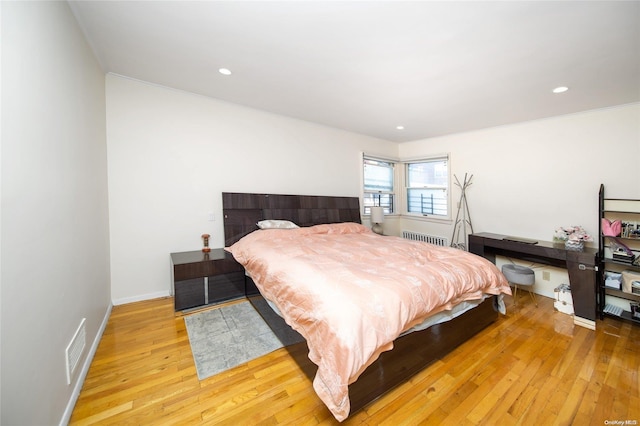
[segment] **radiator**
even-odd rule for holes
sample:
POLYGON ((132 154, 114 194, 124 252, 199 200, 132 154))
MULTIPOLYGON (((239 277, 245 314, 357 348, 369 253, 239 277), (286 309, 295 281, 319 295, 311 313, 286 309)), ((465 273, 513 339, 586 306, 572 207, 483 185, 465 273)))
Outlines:
POLYGON ((409 240, 415 241, 419 241, 428 243, 440 246, 448 246, 448 242, 447 238, 443 237, 430 235, 411 231, 402 231, 402 237, 409 240))

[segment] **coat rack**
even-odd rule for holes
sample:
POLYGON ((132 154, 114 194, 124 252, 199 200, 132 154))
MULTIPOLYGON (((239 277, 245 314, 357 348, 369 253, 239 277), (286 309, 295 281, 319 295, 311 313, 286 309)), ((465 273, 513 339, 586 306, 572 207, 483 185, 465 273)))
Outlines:
POLYGON ((456 248, 467 250, 467 224, 469 227, 469 233, 473 233, 473 228, 467 202, 466 193, 467 188, 471 185, 472 175, 467 178, 467 173, 465 173, 463 184, 460 184, 458 177, 454 175, 456 185, 461 188, 461 195, 458 204, 458 210, 457 214, 450 246, 456 248))

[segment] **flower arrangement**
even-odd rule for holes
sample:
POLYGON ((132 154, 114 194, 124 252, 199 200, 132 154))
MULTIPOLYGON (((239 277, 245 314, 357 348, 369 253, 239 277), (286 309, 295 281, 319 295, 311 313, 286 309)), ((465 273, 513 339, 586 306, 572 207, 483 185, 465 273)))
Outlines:
POLYGON ((580 226, 573 226, 569 227, 560 227, 556 229, 553 238, 554 242, 565 242, 565 248, 569 250, 583 250, 585 241, 593 241, 593 237, 589 234, 580 226))

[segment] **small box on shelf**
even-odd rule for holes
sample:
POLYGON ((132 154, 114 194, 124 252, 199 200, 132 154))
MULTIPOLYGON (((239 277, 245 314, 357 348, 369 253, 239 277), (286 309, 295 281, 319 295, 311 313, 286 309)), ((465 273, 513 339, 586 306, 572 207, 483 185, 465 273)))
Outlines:
POLYGON ((626 293, 636 294, 640 295, 640 271, 630 270, 624 270, 621 275, 622 275, 622 291, 626 293))
POLYGON ((614 288, 612 289, 621 290, 622 274, 618 272, 609 271, 605 271, 604 275, 605 277, 605 286, 609 288, 614 288))
POLYGON ((633 263, 635 259, 635 255, 631 254, 628 254, 626 251, 622 250, 617 250, 613 252, 612 256, 613 260, 624 263, 628 264, 632 264, 633 263))
POLYGON ((636 302, 630 302, 631 315, 632 319, 640 321, 640 304, 636 302))

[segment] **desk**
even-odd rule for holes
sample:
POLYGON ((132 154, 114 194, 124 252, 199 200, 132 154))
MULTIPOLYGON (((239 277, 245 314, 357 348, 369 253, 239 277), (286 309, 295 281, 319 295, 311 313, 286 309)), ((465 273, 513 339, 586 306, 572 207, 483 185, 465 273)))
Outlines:
POLYGON ((594 248, 586 248, 582 251, 565 250, 564 244, 555 244, 551 242, 540 241, 536 244, 529 244, 520 242, 505 240, 504 235, 489 233, 477 233, 469 235, 469 251, 483 257, 495 263, 495 256, 499 255, 552 266, 566 268, 568 272, 574 307, 574 324, 595 330, 598 257, 598 250, 594 248))

